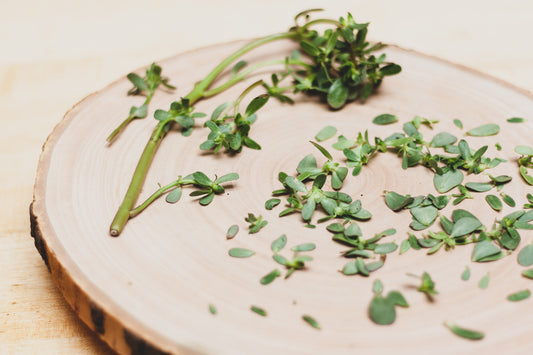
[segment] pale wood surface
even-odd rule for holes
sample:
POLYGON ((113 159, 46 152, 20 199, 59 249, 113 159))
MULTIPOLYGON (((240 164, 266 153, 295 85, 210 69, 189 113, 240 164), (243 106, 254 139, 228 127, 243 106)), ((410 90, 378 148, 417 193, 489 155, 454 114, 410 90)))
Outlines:
MULTIPOLYGON (((0 109, 3 128, 1 133, 2 191, 0 234, 0 273, 0 353, 105 353, 110 352, 75 316, 57 290, 29 235, 28 205, 31 201, 36 165, 41 145, 66 111, 80 99, 126 73, 150 62, 192 48, 218 42, 260 35, 285 28, 293 14, 303 8, 321 6, 320 2, 306 1, 231 2, 199 1, 185 5, 175 1, 135 2, 107 1, 78 4, 60 1, 39 2, 23 1, 6 1, 1 4, 0 109), (250 16, 257 12, 262 17, 252 20, 231 20, 228 5, 238 5, 241 16, 250 16), (205 27, 191 30, 197 18, 205 21, 205 27), (142 21, 150 31, 134 26, 142 21)), ((527 44, 532 30, 529 20, 533 5, 525 1, 512 3, 451 1, 435 4, 419 1, 392 2, 374 1, 337 1, 330 9, 330 15, 341 16, 346 9, 373 23, 371 33, 373 38, 415 49, 474 67, 528 89, 533 89, 532 50, 527 44)))

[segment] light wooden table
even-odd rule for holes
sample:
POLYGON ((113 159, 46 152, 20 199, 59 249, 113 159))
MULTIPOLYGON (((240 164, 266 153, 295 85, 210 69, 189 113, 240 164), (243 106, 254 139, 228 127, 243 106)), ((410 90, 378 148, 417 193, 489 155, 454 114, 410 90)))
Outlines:
MULTIPOLYGON (((0 354, 34 353, 45 354, 103 354, 112 353, 72 312, 51 280, 45 265, 34 247, 30 232, 28 207, 31 202, 35 171, 42 144, 66 111, 82 98, 135 69, 185 50, 221 42, 263 35, 284 30, 290 23, 294 14, 303 9, 323 6, 325 2, 310 0, 228 1, 201 0, 191 1, 155 0, 151 1, 97 0, 89 2, 54 0, 2 0, 0 7, 0 173, 0 354)), ((343 16, 350 10, 359 21, 371 21, 370 38, 417 50, 475 68, 529 90, 533 90, 533 50, 531 46, 533 2, 529 1, 424 1, 418 0, 394 1, 370 0, 364 1, 350 0, 328 5, 327 14, 334 17, 343 16)))

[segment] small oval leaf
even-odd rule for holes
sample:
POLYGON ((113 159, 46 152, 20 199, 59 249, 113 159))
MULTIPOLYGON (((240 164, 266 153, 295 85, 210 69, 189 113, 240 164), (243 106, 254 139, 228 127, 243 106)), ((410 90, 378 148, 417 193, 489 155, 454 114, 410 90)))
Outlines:
POLYGON ((256 253, 253 251, 248 249, 242 248, 233 248, 229 250, 228 254, 233 257, 240 258, 247 258, 252 256, 256 253))

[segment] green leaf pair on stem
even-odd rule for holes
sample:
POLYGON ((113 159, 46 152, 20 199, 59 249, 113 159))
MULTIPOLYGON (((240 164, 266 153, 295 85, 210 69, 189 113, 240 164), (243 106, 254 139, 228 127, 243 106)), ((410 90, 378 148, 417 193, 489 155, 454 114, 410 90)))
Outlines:
MULTIPOLYGON (((277 263, 289 269, 284 277, 288 279, 295 270, 300 270, 305 268, 305 263, 313 260, 311 256, 305 255, 299 255, 300 252, 305 252, 314 250, 317 246, 313 243, 306 243, 294 246, 290 249, 294 252, 293 258, 288 259, 278 253, 286 246, 287 240, 286 235, 281 235, 280 237, 274 240, 271 244, 271 249, 274 254, 272 257, 277 263)), ((276 269, 261 278, 261 284, 267 284, 273 281, 277 277, 282 274, 276 269)))
POLYGON ((373 287, 374 297, 373 297, 369 307, 369 316, 374 323, 381 325, 389 325, 395 322, 396 316, 396 307, 398 306, 406 308, 409 307, 408 303, 400 292, 396 291, 391 291, 385 297, 383 294, 383 285, 380 280, 375 280, 373 287))

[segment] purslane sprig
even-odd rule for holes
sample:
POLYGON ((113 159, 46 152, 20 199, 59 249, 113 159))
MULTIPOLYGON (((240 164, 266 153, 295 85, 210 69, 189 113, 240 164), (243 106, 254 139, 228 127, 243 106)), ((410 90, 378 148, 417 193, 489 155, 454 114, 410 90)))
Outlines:
POLYGON ((151 63, 153 64, 147 69, 144 77, 141 77, 135 73, 129 73, 127 76, 128 80, 133 84, 133 88, 128 91, 128 95, 145 95, 146 97, 144 102, 140 107, 132 106, 130 110, 129 115, 107 138, 107 142, 112 143, 117 136, 121 133, 132 120, 144 118, 148 115, 148 107, 155 92, 160 85, 162 85, 171 90, 175 90, 176 88, 168 83, 169 79, 161 75, 162 71, 161 67, 155 63, 151 63))
POLYGON ((179 176, 176 180, 166 185, 161 187, 156 191, 140 205, 130 211, 130 217, 134 217, 140 213, 157 199, 166 194, 166 201, 169 203, 175 203, 179 201, 182 195, 182 188, 187 185, 190 185, 198 189, 190 193, 190 196, 204 196, 198 201, 202 205, 207 205, 212 202, 215 195, 219 195, 225 192, 225 188, 221 184, 232 181, 237 180, 239 177, 237 173, 232 173, 226 174, 220 177, 216 177, 213 181, 202 172, 198 171, 184 177, 179 176))

